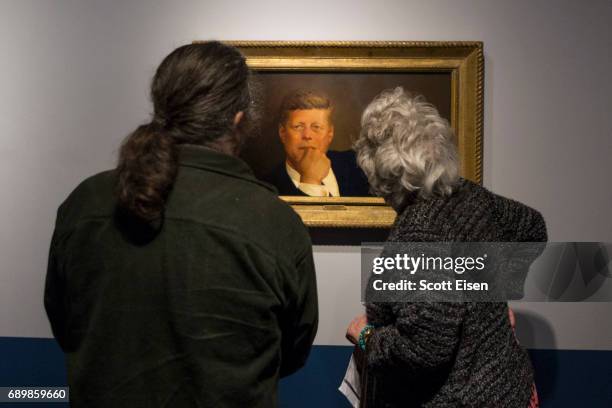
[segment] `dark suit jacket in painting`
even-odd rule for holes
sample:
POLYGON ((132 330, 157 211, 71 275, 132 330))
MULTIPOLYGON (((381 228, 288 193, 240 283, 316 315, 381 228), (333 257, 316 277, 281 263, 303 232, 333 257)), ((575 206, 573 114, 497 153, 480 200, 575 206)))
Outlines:
MULTIPOLYGON (((328 151, 327 156, 331 162, 331 167, 337 180, 341 196, 369 196, 369 188, 366 176, 356 164, 355 155, 353 151, 349 150, 347 151, 328 151)), ((262 179, 278 188, 279 195, 305 196, 306 194, 297 188, 287 173, 284 162, 283 162, 262 179)))

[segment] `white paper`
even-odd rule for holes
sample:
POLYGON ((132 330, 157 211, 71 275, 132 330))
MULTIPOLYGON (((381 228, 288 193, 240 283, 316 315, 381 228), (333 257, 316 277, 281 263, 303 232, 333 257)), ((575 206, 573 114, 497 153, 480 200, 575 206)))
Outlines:
POLYGON ((358 408, 360 403, 360 395, 361 391, 360 380, 359 374, 357 370, 353 355, 352 354, 348 365, 346 373, 339 388, 339 390, 348 400, 354 408, 358 408))

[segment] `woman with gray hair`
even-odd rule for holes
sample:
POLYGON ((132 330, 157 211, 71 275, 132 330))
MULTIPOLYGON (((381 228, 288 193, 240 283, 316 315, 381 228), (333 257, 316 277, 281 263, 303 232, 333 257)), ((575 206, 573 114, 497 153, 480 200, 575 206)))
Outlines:
MULTIPOLYGON (((363 379, 361 405, 369 407, 506 407, 519 408, 537 406, 532 367, 527 353, 515 340, 506 302, 467 302, 461 303, 405 302, 401 303, 367 303, 366 314, 356 317, 349 325, 346 337, 365 351, 365 370, 367 374, 363 379)), ((452 128, 422 96, 413 97, 399 87, 383 92, 372 101, 363 113, 361 134, 355 144, 358 163, 368 178, 372 191, 386 200, 396 211, 398 215, 387 242, 526 242, 547 241, 545 221, 537 211, 515 201, 495 195, 484 188, 459 176, 459 162, 452 128)))

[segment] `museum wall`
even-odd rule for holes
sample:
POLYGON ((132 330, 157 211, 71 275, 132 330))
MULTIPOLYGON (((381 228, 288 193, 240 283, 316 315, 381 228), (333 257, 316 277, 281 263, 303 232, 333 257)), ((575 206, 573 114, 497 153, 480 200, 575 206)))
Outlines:
MULTIPOLYGON (((547 222, 551 241, 612 241, 612 183, 612 123, 609 118, 612 105, 612 25, 612 2, 606 0, 578 1, 492 1, 488 0, 386 1, 233 2, 229 1, 0 1, 0 180, 2 185, 0 247, 0 337, 50 337, 50 330, 41 304, 47 253, 57 206, 82 178, 114 166, 118 146, 125 135, 150 116, 147 86, 159 61, 175 47, 193 40, 477 40, 485 42, 485 79, 484 185, 497 193, 517 199, 541 211, 547 222)), ((547 349, 612 350, 611 304, 531 304, 515 305, 523 325, 520 335, 527 347, 547 349)), ((321 302, 321 327, 316 343, 320 345, 345 345, 344 326, 360 309, 358 285, 359 247, 316 246, 315 255, 321 302)))

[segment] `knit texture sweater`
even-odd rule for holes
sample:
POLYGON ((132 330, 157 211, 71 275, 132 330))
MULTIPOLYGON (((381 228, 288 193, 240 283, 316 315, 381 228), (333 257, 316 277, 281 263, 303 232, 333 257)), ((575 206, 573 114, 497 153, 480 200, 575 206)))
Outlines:
MULTIPOLYGON (((517 342, 510 324, 507 303, 444 303, 422 302, 418 303, 371 303, 367 305, 368 322, 378 327, 367 342, 367 373, 362 403, 368 407, 502 407, 527 408, 533 382, 533 370, 527 353, 517 342)), ((547 239, 546 227, 543 218, 537 211, 517 202, 494 194, 474 183, 461 179, 452 196, 413 201, 400 210, 388 242, 440 242, 444 241, 487 242, 541 242, 547 239)))

